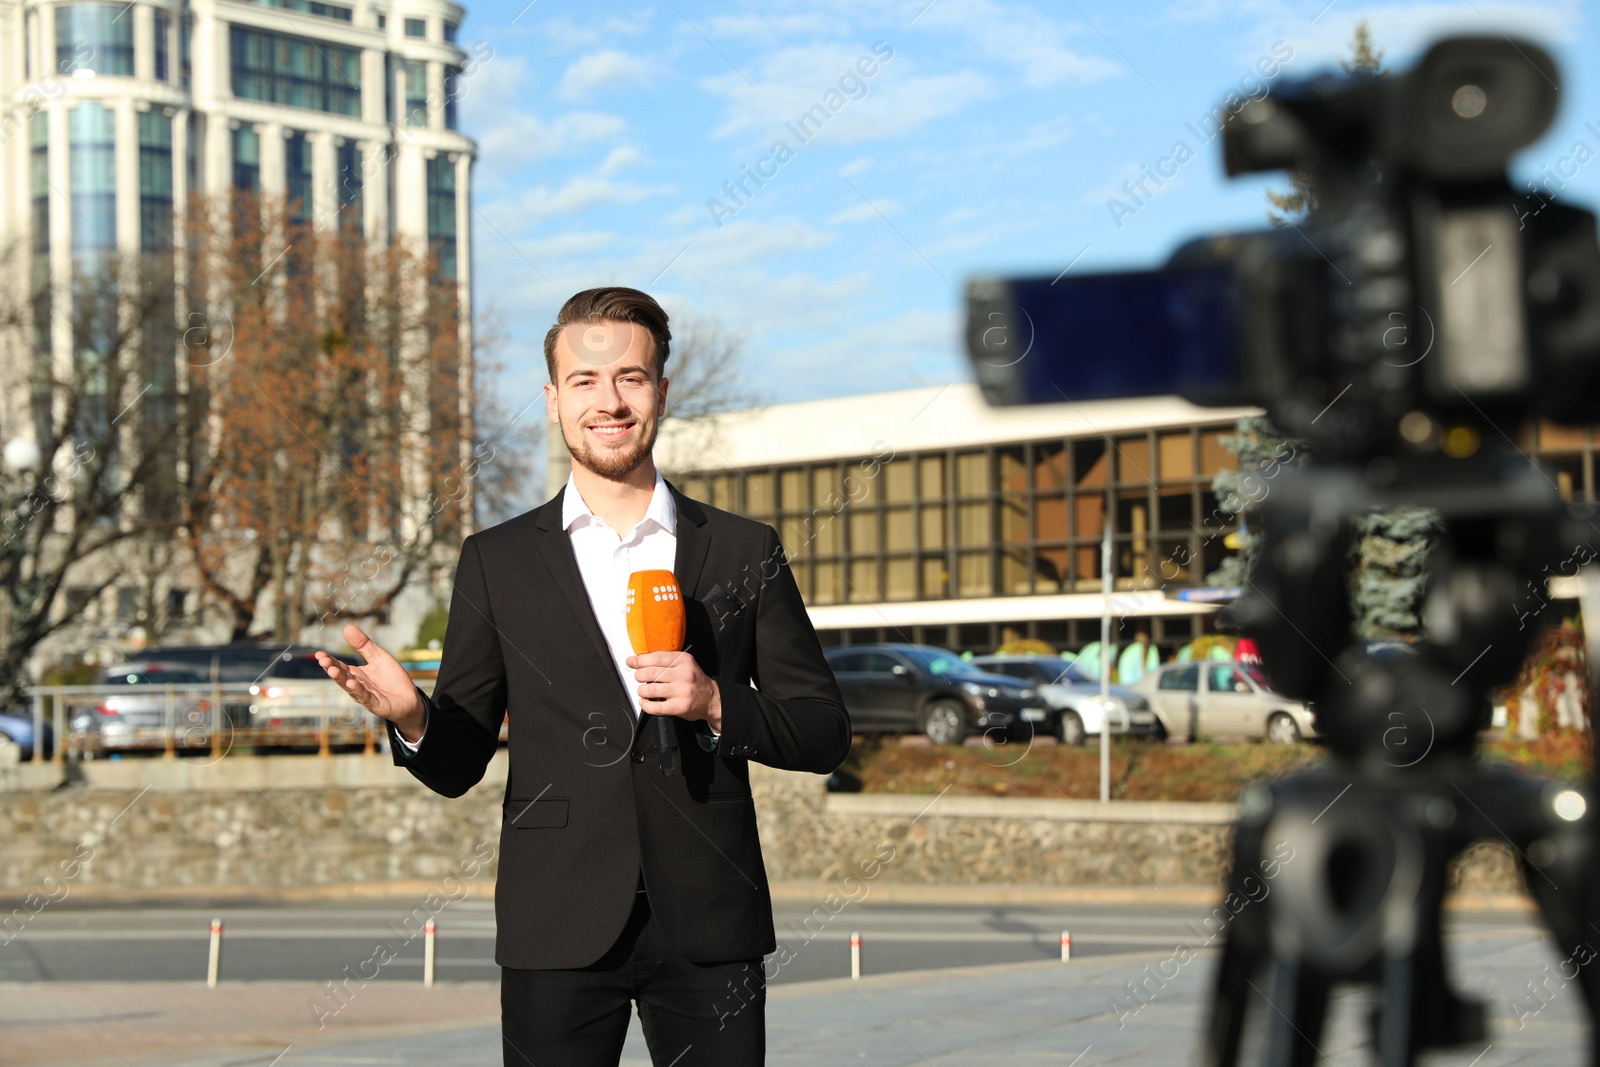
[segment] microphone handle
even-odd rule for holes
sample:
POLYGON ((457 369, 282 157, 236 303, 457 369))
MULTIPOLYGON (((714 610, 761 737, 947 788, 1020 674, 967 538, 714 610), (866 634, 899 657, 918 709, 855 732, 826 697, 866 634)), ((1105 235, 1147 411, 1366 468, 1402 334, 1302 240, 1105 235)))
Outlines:
POLYGON ((663 715, 653 715, 654 722, 655 742, 661 766, 661 771, 664 776, 671 776, 676 773, 676 746, 671 717, 663 715))

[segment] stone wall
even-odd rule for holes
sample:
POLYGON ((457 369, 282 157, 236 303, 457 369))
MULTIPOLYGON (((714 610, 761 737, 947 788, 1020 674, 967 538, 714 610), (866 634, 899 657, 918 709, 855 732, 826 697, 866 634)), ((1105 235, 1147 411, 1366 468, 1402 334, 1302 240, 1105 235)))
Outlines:
MULTIPOLYGON (((59 787, 0 790, 0 896, 59 895, 79 885, 148 893, 294 889, 375 890, 386 884, 436 882, 468 871, 491 880, 505 770, 502 752, 481 784, 460 799, 446 799, 429 791, 382 756, 227 758, 214 764, 135 759, 73 766, 73 781, 59 787)), ((1217 887, 1225 876, 1233 805, 988 798, 827 794, 822 777, 751 768, 766 864, 772 881, 842 884, 847 877, 906 886, 1217 887)), ((1455 885, 1473 891, 1522 891, 1520 878, 1505 847, 1480 843, 1452 873, 1455 885)))

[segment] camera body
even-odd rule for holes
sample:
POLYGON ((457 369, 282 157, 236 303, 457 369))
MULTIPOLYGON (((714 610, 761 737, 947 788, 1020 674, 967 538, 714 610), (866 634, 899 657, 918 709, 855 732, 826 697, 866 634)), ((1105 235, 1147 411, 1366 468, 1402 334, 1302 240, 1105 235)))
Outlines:
POLYGON ((1312 176, 1318 205, 1304 224, 1204 237, 1185 243, 1159 271, 1012 279, 973 279, 968 286, 967 345, 978 382, 993 404, 1037 403, 1177 393, 1200 404, 1262 406, 1282 432, 1310 442, 1317 455, 1336 461, 1465 447, 1458 426, 1478 437, 1537 416, 1570 423, 1600 420, 1600 251, 1592 212, 1515 195, 1506 173, 1509 159, 1548 128, 1556 109, 1556 67, 1542 48, 1498 38, 1454 38, 1438 43, 1405 75, 1323 76, 1292 82, 1229 115, 1221 140, 1230 176, 1291 168, 1312 176))

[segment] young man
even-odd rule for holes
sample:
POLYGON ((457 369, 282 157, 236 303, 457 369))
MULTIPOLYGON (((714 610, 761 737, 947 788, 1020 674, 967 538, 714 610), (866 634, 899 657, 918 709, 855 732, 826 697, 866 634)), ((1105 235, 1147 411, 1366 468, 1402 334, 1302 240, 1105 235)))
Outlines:
POLYGON ((617 1064, 634 1002, 657 1067, 761 1064, 765 1051, 763 955, 776 949, 770 903, 748 780, 749 760, 789 770, 831 773, 850 746, 850 722, 773 528, 691 500, 658 474, 651 454, 668 395, 669 321, 657 302, 637 289, 609 288, 580 292, 567 302, 545 340, 547 409, 574 460, 572 476, 556 497, 530 512, 468 537, 462 545, 438 678, 431 698, 413 683, 395 660, 353 624, 344 633, 367 666, 353 668, 319 653, 322 666, 358 703, 387 720, 395 761, 443 796, 459 796, 481 779, 508 713, 509 759, 496 891, 504 1060, 508 1067, 617 1064), (683 591, 688 625, 685 651, 632 655, 623 609, 630 572, 670 568, 683 591), (676 759, 657 751, 652 715, 668 716, 676 759))

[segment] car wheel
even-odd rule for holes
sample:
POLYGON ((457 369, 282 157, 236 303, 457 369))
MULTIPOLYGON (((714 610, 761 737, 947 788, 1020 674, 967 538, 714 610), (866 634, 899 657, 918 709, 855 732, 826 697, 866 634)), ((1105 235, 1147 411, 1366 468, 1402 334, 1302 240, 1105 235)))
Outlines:
POLYGON ((1082 720, 1076 712, 1068 710, 1061 713, 1058 720, 1057 731, 1057 738, 1062 745, 1080 746, 1084 744, 1086 735, 1082 720))
POLYGON ((1283 744, 1292 744, 1298 742, 1301 738, 1300 729, 1291 716, 1283 712, 1276 712, 1268 720, 1266 730, 1266 739, 1274 743, 1283 744))
POLYGON ((965 710, 961 704, 954 700, 945 699, 936 701, 925 710, 923 721, 923 731, 932 743, 939 745, 956 745, 962 742, 967 731, 965 710))

